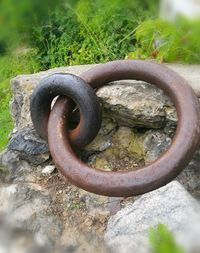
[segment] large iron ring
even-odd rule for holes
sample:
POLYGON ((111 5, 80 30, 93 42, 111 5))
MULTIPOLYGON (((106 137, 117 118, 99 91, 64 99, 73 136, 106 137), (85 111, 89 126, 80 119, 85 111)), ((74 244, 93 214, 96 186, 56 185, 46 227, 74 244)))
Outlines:
POLYGON ((96 95, 93 89, 80 78, 76 76, 69 74, 54 74, 42 80, 38 86, 37 86, 32 95, 30 107, 31 112, 31 116, 33 124, 40 136, 47 140, 47 125, 51 108, 51 104, 53 99, 57 96, 61 95, 67 97, 68 99, 65 98, 65 105, 70 107, 71 111, 74 107, 73 101, 77 104, 80 110, 80 120, 78 126, 74 129, 69 132, 69 136, 71 143, 74 147, 81 147, 86 145, 93 140, 94 136, 95 138, 101 126, 101 108, 96 95))
POLYGON ((198 99, 191 88, 184 79, 171 70, 163 66, 151 62, 122 60, 99 65, 82 74, 81 77, 94 88, 100 87, 111 81, 126 79, 133 79, 145 81, 151 83, 164 90, 174 103, 177 111, 178 119, 178 124, 175 135, 168 150, 163 153, 156 161, 136 171, 118 172, 111 172, 90 168, 77 158, 70 145, 66 132, 68 117, 64 117, 69 111, 60 98, 56 103, 51 112, 48 125, 48 140, 51 153, 55 164, 64 176, 72 183, 88 191, 99 194, 110 196, 129 196, 142 194, 160 187, 164 185, 176 177, 188 163, 199 144, 200 136, 200 111, 198 99))

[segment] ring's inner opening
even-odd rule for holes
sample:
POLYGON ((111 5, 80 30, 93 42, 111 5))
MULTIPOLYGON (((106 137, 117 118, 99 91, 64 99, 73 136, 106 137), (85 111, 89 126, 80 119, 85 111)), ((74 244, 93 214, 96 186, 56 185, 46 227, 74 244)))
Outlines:
POLYGON ((160 157, 163 153, 170 145, 176 129, 177 121, 176 109, 170 99, 166 96, 162 90, 151 84, 141 81, 127 80, 112 83, 103 87, 96 92, 102 102, 103 116, 102 126, 95 140, 82 150, 82 159, 90 165, 91 167, 109 171, 117 171, 136 170, 151 163, 160 157))
POLYGON ((69 128, 70 130, 74 129, 78 126, 80 119, 80 111, 78 107, 79 106, 76 106, 73 111, 69 120, 69 128))
MULTIPOLYGON (((78 126, 80 119, 80 112, 78 106, 76 105, 72 112, 72 114, 70 116, 69 122, 69 126, 68 126, 70 130, 74 129, 78 126)), ((53 100, 51 104, 51 108, 52 108, 59 96, 56 96, 53 100)), ((67 100, 67 97, 66 98, 67 100)))

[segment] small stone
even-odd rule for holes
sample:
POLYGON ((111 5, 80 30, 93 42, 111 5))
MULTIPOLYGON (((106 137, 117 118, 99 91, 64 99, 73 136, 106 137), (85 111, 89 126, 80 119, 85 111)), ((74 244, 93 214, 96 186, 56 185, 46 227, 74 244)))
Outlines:
POLYGON ((42 171, 42 174, 46 176, 52 174, 55 170, 56 169, 54 165, 50 165, 46 166, 42 171))

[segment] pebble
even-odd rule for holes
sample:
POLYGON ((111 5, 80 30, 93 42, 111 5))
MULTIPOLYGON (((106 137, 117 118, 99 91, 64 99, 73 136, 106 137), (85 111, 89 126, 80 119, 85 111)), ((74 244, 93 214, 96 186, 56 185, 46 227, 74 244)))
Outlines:
POLYGON ((49 175, 53 173, 55 169, 55 166, 53 165, 49 165, 47 166, 42 170, 42 174, 45 175, 49 175))

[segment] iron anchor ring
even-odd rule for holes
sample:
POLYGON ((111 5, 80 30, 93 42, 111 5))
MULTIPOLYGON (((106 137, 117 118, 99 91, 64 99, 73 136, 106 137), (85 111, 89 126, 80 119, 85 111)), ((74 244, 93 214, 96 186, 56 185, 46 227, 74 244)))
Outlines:
POLYGON ((72 111, 75 105, 73 101, 77 104, 80 110, 80 120, 78 126, 74 129, 69 131, 69 136, 71 143, 74 147, 81 147, 86 145, 93 140, 96 136, 100 128, 101 124, 102 117, 101 108, 97 97, 93 89, 80 78, 74 75, 68 74, 54 74, 46 78, 41 81, 32 94, 30 106, 31 116, 33 124, 37 131, 40 136, 47 140, 47 127, 49 116, 51 109, 51 104, 53 99, 57 96, 61 95, 66 97, 64 102, 63 98, 63 103, 72 111))
POLYGON ((48 127, 48 140, 51 154, 55 164, 61 172, 70 182, 83 189, 98 194, 112 196, 120 196, 124 197, 142 194, 158 188, 166 184, 175 178, 183 169, 188 164, 199 144, 200 138, 200 110, 198 100, 192 89, 184 79, 171 70, 161 65, 146 61, 139 61, 121 60, 99 65, 82 74, 81 77, 94 88, 100 87, 111 81, 126 79, 132 79, 145 81, 151 83, 164 90, 174 103, 177 111, 178 119, 178 125, 173 139, 169 149, 162 154, 157 160, 146 166, 136 171, 122 171, 118 172, 106 171, 91 168, 78 159, 72 149, 68 138, 65 134, 67 127, 68 117, 62 117, 68 113, 67 108, 63 104, 61 99, 57 101, 52 110, 49 118, 48 127), (59 135, 55 134, 58 132, 62 133, 59 135))

